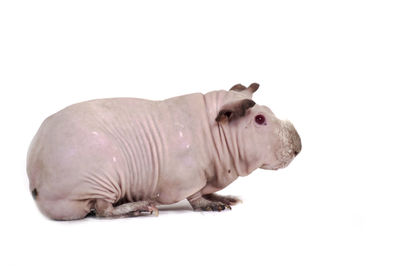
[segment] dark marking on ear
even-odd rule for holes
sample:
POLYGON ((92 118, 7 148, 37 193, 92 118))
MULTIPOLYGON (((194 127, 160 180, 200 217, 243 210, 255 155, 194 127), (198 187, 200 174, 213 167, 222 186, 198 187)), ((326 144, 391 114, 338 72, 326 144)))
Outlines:
POLYGON ((242 101, 242 107, 245 107, 247 109, 252 107, 256 104, 253 100, 249 99, 246 99, 242 101))
POLYGON ((230 121, 237 118, 241 117, 245 115, 247 110, 255 105, 255 102, 249 99, 244 99, 234 104, 227 108, 222 109, 218 114, 215 120, 217 122, 222 122, 226 120, 230 121))
POLYGON ((233 91, 237 91, 239 92, 247 89, 246 87, 241 84, 237 84, 235 85, 229 90, 233 91))
POLYGON ((222 122, 226 120, 231 120, 232 116, 232 112, 231 110, 227 110, 223 109, 222 111, 221 109, 217 116, 215 120, 217 122, 222 122))
POLYGON ((253 83, 248 87, 246 87, 241 84, 237 84, 233 86, 230 90, 230 91, 234 91, 241 92, 246 90, 251 93, 253 93, 258 90, 259 86, 259 84, 257 83, 253 83))
POLYGON ((36 199, 38 195, 37 189, 35 187, 31 192, 33 198, 36 199))
POLYGON ((259 86, 259 84, 257 83, 253 83, 249 86, 249 90, 253 93, 258 90, 259 86))

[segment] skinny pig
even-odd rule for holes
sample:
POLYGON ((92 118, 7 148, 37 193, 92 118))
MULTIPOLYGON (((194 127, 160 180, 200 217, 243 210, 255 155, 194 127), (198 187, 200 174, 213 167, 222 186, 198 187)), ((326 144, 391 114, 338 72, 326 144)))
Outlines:
POLYGON ((221 211, 238 202, 238 197, 224 196, 214 194, 228 185, 240 176, 246 176, 258 168, 275 170, 287 166, 301 150, 301 140, 293 125, 287 121, 279 120, 268 107, 257 105, 251 98, 260 85, 254 83, 247 87, 240 84, 234 86, 228 91, 213 91, 206 94, 196 93, 158 101, 130 98, 99 99, 71 105, 47 118, 43 123, 32 141, 28 152, 27 167, 31 192, 41 212, 48 217, 57 220, 82 219, 92 212, 100 217, 110 217, 133 216, 154 212, 158 213, 157 205, 170 204, 187 199, 194 210, 221 211))

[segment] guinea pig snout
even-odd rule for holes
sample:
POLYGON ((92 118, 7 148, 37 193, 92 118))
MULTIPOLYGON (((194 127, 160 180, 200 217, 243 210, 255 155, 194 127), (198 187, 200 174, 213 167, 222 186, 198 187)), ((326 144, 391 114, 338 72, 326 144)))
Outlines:
POLYGON ((282 160, 287 162, 289 161, 299 154, 302 148, 301 140, 299 134, 291 123, 291 122, 287 121, 283 121, 282 126, 282 133, 283 131, 282 138, 283 146, 284 148, 282 152, 282 160))
POLYGON ((293 152, 296 157, 300 152, 302 148, 301 140, 299 135, 298 133, 292 125, 291 138, 292 139, 291 141, 293 148, 293 152))

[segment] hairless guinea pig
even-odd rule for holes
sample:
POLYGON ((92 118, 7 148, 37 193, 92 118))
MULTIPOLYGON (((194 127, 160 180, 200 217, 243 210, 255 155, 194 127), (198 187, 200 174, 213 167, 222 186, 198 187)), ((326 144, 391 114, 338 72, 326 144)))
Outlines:
POLYGON ((238 198, 218 195, 214 192, 221 190, 240 176, 246 176, 258 168, 275 170, 287 166, 301 150, 301 140, 293 125, 287 121, 279 120, 268 107, 258 105, 250 98, 260 85, 254 83, 247 87, 239 84, 226 91, 213 91, 206 94, 196 93, 158 101, 130 98, 99 99, 72 105, 47 118, 43 123, 31 143, 27 159, 27 170, 32 194, 40 210, 48 217, 57 220, 82 219, 92 212, 101 217, 135 216, 153 212, 158 213, 156 205, 171 204, 187 198, 194 210, 215 211, 223 210, 238 202, 238 198))

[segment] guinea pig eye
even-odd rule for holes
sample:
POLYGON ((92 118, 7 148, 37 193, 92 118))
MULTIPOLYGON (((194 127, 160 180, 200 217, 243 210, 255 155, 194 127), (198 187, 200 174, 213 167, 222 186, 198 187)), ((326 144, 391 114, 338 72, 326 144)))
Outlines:
POLYGON ((255 121, 256 123, 261 125, 264 124, 266 125, 265 121, 265 117, 264 116, 260 114, 261 115, 258 115, 255 117, 255 121))

